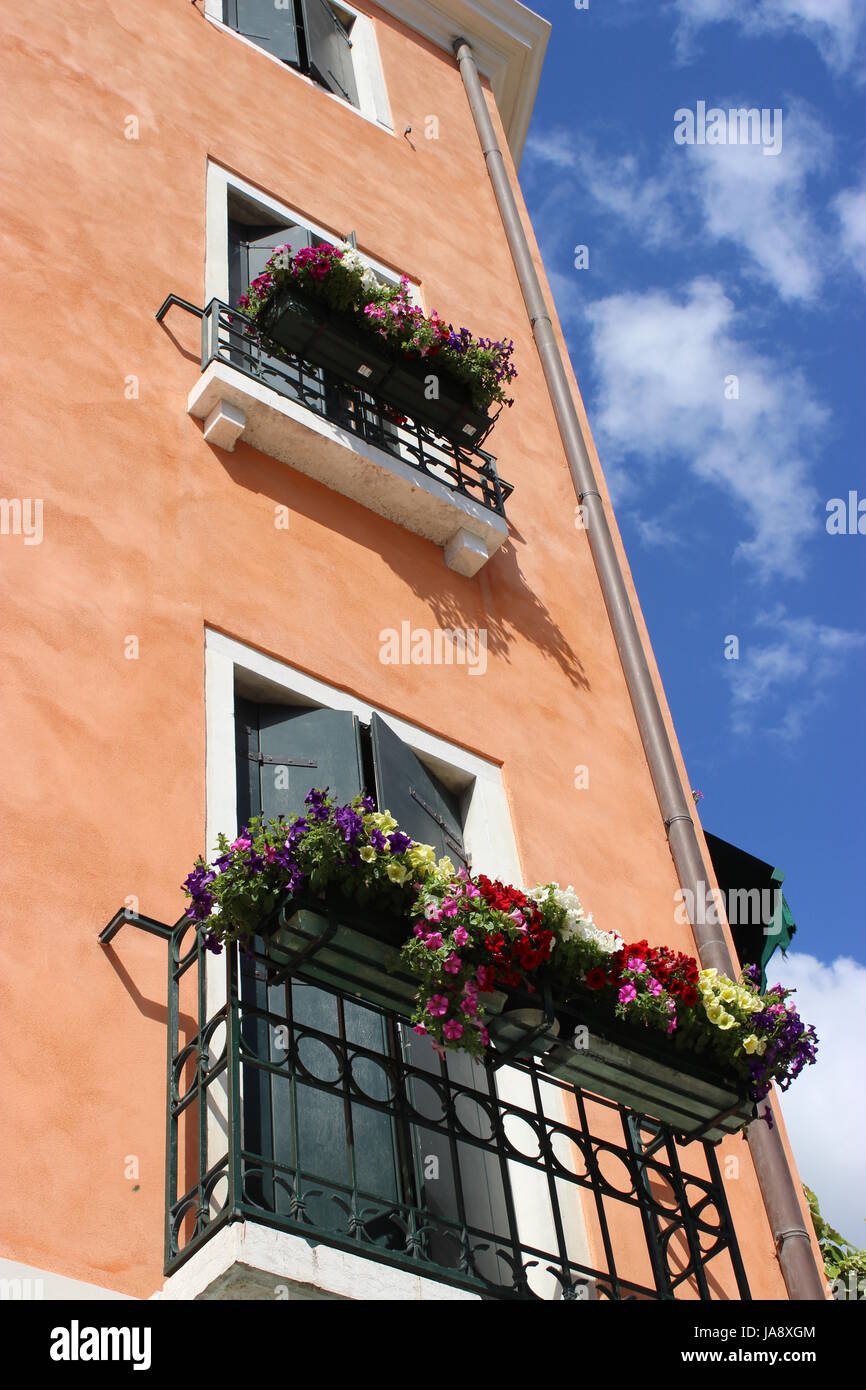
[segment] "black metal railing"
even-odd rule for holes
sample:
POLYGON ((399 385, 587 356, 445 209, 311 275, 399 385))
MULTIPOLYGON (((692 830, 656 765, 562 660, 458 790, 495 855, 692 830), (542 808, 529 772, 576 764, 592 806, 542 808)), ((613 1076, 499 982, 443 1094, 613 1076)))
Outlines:
POLYGON ((499 1071, 460 1056, 441 1061, 401 1018, 293 978, 275 980, 260 940, 252 952, 229 948, 221 960, 209 954, 193 924, 183 919, 169 935, 166 1273, 174 1271, 229 1221, 248 1220, 495 1299, 599 1299, 750 1298, 714 1147, 701 1141, 680 1147, 665 1127, 561 1082, 526 1057, 499 1071), (208 1006, 209 996, 225 974, 225 1004, 208 1006))
POLYGON ((394 457, 427 476, 468 497, 501 516, 514 487, 499 477, 494 457, 480 447, 481 440, 471 445, 459 445, 437 435, 429 426, 393 409, 386 400, 339 379, 335 374, 271 345, 247 315, 215 298, 203 309, 170 294, 155 315, 160 323, 173 304, 201 318, 201 371, 217 360, 267 386, 394 457))

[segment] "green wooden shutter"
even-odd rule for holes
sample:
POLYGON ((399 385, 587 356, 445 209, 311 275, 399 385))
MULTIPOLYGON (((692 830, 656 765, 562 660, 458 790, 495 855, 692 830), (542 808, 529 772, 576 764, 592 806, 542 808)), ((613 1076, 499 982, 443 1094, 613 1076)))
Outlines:
MULTIPOLYGON (((391 812, 403 831, 419 841, 433 845, 438 856, 448 855, 457 868, 467 863, 458 800, 424 766, 414 753, 380 716, 374 713, 370 719, 378 806, 391 812)), ((509 1231, 505 1186, 500 1165, 495 1156, 461 1141, 456 1144, 458 1173, 454 1172, 454 1155, 446 1137, 420 1126, 412 1126, 417 1178, 425 1209, 445 1222, 459 1222, 458 1176, 466 1224, 496 1235, 507 1244, 509 1231), (437 1160, 438 1178, 425 1180, 431 1156, 437 1160)), ((486 1095, 489 1088, 485 1069, 466 1054, 450 1053, 445 1064, 448 1079, 486 1095)), ((443 1067, 428 1040, 401 1026, 404 1051, 411 1064, 438 1077, 443 1067)), ((460 1105, 461 1124, 479 1137, 489 1134, 489 1120, 482 1108, 464 1099, 460 1105)), ((453 1239, 433 1234, 430 1238, 430 1256, 446 1267, 456 1267, 460 1258, 453 1239)), ((477 1265, 492 1281, 504 1277, 494 1251, 476 1251, 477 1265)), ((412 1087, 414 1108, 435 1118, 428 1087, 412 1087)))
MULTIPOLYGON (((307 228, 291 223, 246 224, 230 217, 228 225, 229 239, 229 297, 232 305, 237 305, 240 295, 248 289, 251 281, 264 270, 274 250, 285 245, 293 253, 311 244, 312 238, 307 228)), ((261 352, 257 359, 257 370, 266 383, 297 399, 303 400, 302 393, 296 389, 292 375, 287 376, 287 364, 283 359, 261 352)), ((301 374, 301 382, 306 389, 318 395, 323 391, 323 374, 315 367, 301 374)), ((250 350, 239 334, 232 342, 234 349, 232 357, 239 367, 248 368, 243 352, 250 350)))
POLYGON ((380 716, 374 713, 370 719, 378 804, 381 810, 388 809, 404 832, 420 842, 433 845, 438 857, 449 856, 457 868, 469 862, 463 843, 462 822, 458 800, 428 771, 415 754, 380 716))
MULTIPOLYGON (((246 1147, 290 1168, 299 1163, 307 1192, 306 1212, 312 1223, 326 1229, 344 1230, 346 1210, 326 1194, 314 1195, 320 1184, 349 1187, 352 1177, 370 1209, 399 1201, 401 1189, 397 1139, 389 1116, 353 1101, 348 1106, 343 1094, 321 1090, 298 1079, 246 1067, 243 1110, 246 1147)), ((357 720, 350 712, 257 704, 239 699, 236 710, 239 825, 252 814, 290 817, 305 812, 305 796, 312 786, 327 787, 340 803, 351 800, 361 789, 361 755, 357 720)), ((242 1000, 279 1018, 286 1016, 290 991, 292 1015, 297 1023, 387 1056, 389 1026, 381 1014, 311 985, 295 982, 269 987, 256 973, 255 963, 241 959, 242 1000)), ((244 1015, 244 1040, 257 1056, 276 1062, 283 1060, 265 1020, 244 1015)), ((370 1060, 357 1059, 353 1071, 356 1081, 373 1099, 387 1100, 386 1074, 370 1060)), ((252 1196, 270 1210, 290 1213, 290 1193, 267 1176, 252 1184, 252 1196)), ((314 1072, 319 1065, 330 1075, 335 1059, 312 1038, 301 1045, 303 1063, 314 1072)), ((369 1237, 391 1244, 400 1234, 391 1221, 371 1219, 369 1237)))
POLYGON ((359 106, 352 59, 352 40, 327 0, 301 0, 305 36, 310 72, 323 85, 355 106, 359 106))
POLYGON ((225 23, 282 61, 297 66, 299 62, 299 49, 294 0, 226 0, 225 13, 225 23))

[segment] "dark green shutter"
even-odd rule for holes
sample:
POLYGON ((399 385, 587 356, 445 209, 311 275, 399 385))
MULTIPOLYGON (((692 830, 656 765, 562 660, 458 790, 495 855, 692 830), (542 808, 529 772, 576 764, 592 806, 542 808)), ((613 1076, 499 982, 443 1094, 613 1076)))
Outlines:
MULTIPOLYGON (((416 840, 433 845, 438 856, 447 855, 458 868, 467 862, 458 800, 424 766, 414 753, 380 716, 374 713, 370 719, 378 806, 391 812, 402 830, 416 840)), ((500 1164, 495 1156, 469 1144, 456 1143, 465 1222, 508 1241, 509 1229, 505 1189, 500 1164)), ((460 1222, 460 1207, 452 1149, 445 1136, 419 1126, 412 1126, 419 1186, 427 1211, 446 1222, 460 1222), (424 1178, 428 1159, 437 1159, 439 1176, 433 1181, 424 1178)), ((464 1053, 450 1053, 445 1064, 449 1080, 485 1094, 488 1086, 486 1070, 464 1053)), ((441 1065, 428 1040, 401 1026, 404 1050, 412 1064, 437 1076, 441 1075, 441 1065)), ((465 1099, 460 1106, 460 1122, 479 1137, 489 1132, 489 1121, 482 1108, 465 1099)), ((436 1235, 430 1237, 431 1256, 446 1267, 456 1267, 460 1258, 453 1239, 436 1235)), ((479 1269, 494 1281, 503 1277, 494 1251, 475 1252, 479 1269)), ((430 1103, 430 1093, 426 1087, 413 1087, 413 1105, 423 1114, 430 1103)))
POLYGON ((449 856, 458 868, 468 862, 462 835, 462 821, 458 800, 428 771, 415 754, 379 715, 374 713, 370 719, 378 804, 381 810, 389 810, 403 831, 419 842, 431 844, 437 852, 437 857, 449 856))
MULTIPOLYGON (((275 1073, 269 1074, 246 1066, 243 1110, 245 1147, 292 1169, 298 1160, 304 1176, 309 1221, 326 1229, 345 1226, 345 1210, 325 1195, 308 1191, 322 1184, 349 1185, 351 1168, 346 1126, 351 1124, 354 1177, 368 1198, 386 1205, 399 1200, 398 1147, 391 1118, 362 1105, 352 1104, 350 1120, 344 1096, 275 1073)), ((361 759, 358 724, 351 712, 258 704, 239 699, 236 711, 239 826, 253 814, 291 817, 305 812, 305 797, 311 787, 328 787, 340 803, 350 801, 361 789, 361 759)), ((349 1042, 387 1056, 388 1023, 379 1013, 310 985, 294 982, 269 988, 252 961, 241 959, 243 1003, 269 1012, 278 1019, 286 1016, 289 990, 294 1021, 330 1036, 340 1036, 341 1025, 349 1042)), ((244 1016, 244 1042, 260 1058, 282 1062, 266 1020, 244 1016)), ((288 1214, 291 1210, 289 1193, 266 1174, 259 1180, 251 1179, 251 1196, 267 1208, 288 1214)), ((370 1061, 358 1058, 352 1075, 370 1097, 387 1100, 387 1084, 383 1071, 370 1061)), ((333 1056, 313 1039, 301 1044, 302 1062, 314 1072, 326 1057, 326 1071, 333 1067, 333 1056)), ((370 1238, 394 1240, 392 1222, 371 1223, 370 1238)))
POLYGON ((309 67, 312 75, 327 88, 357 107, 359 103, 353 68, 351 39, 327 0, 301 0, 309 67))
POLYGON ((299 49, 294 0, 226 0, 225 17, 228 25, 282 61, 297 66, 299 62, 299 49))
MULTIPOLYGON (((279 247, 288 246, 291 254, 310 245, 312 240, 310 232, 304 227, 291 223, 246 224, 230 218, 228 223, 229 241, 229 297, 232 305, 237 305, 240 295, 248 289, 251 281, 264 270, 273 252, 279 247)), ((283 359, 261 352, 256 358, 256 370, 263 380, 285 394, 303 400, 302 394, 295 388, 292 376, 287 376, 288 365, 283 359)), ((323 374, 315 368, 311 368, 300 377, 304 387, 316 395, 322 392, 323 374)), ((241 336, 232 337, 233 360, 240 368, 249 369, 244 354, 249 352, 249 346, 241 336)))

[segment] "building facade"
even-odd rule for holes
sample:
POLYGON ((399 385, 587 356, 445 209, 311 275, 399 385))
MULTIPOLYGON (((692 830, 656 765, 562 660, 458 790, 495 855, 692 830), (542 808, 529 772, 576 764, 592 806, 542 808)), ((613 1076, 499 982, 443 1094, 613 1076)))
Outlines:
MULTIPOLYGON (((537 274, 552 304, 516 174, 549 29, 515 0, 196 0, 80 0, 76 7, 3 10, 5 238, 18 273, 6 282, 3 587, 6 846, 2 983, 6 1120, 1 1132, 4 1270, 106 1297, 689 1298, 787 1297, 776 1237, 749 1146, 741 1139, 679 1145, 617 1106, 555 1082, 533 1061, 488 1072, 414 1053, 398 1021, 325 987, 263 979, 255 958, 206 954, 182 925, 180 885, 196 856, 255 812, 296 811, 313 782, 349 795, 371 786, 407 831, 510 883, 573 882, 599 925, 695 953, 693 931, 676 916, 677 872, 517 273, 452 43, 470 44, 537 274), (361 382, 271 357, 230 312, 274 249, 350 242, 383 279, 407 278, 415 303, 515 347, 514 401, 486 438, 453 441, 382 414, 361 382)), ((677 745, 575 380, 568 381, 671 741, 677 745)))

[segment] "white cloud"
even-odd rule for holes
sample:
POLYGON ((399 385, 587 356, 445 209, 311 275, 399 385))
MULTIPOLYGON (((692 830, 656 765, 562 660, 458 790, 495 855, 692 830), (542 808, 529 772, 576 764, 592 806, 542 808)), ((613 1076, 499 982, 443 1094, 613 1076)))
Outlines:
MULTIPOLYGON (((782 148, 778 155, 767 156, 759 144, 691 145, 683 148, 706 232, 716 241, 730 241, 750 257, 753 271, 785 300, 814 301, 821 289, 826 237, 815 222, 807 186, 810 175, 828 166, 832 152, 832 139, 819 122, 802 108, 782 109, 782 148)), ((719 102, 720 109, 731 110, 745 103, 719 102)))
POLYGON ((828 964, 793 949, 784 961, 775 958, 770 967, 772 984, 778 977, 785 986, 796 988, 795 1004, 805 1023, 814 1024, 820 1041, 817 1062, 804 1070, 782 1098, 783 1113, 802 1181, 816 1192, 823 1214, 846 1238, 866 1248, 866 1198, 863 1181, 863 1156, 866 1151, 866 1090, 862 1084, 866 1063, 866 1032, 861 1025, 866 994, 866 966, 843 956, 828 964))
POLYGON ((856 64, 866 19, 862 0, 671 0, 679 19, 677 38, 678 52, 683 59, 691 56, 696 37, 704 27, 726 21, 735 23, 748 35, 797 33, 813 42, 828 65, 838 71, 846 71, 856 64))
POLYGON ((843 252, 855 267, 860 275, 866 280, 866 182, 860 187, 844 191, 835 200, 834 207, 841 226, 841 244, 843 252))
POLYGON ((814 436, 826 417, 802 373, 763 356, 739 337, 735 307, 716 280, 695 279, 682 298, 663 290, 617 294, 594 302, 586 311, 592 330, 591 343, 598 383, 595 423, 606 471, 617 491, 637 466, 652 472, 679 493, 684 463, 699 480, 721 490, 738 509, 752 534, 739 542, 735 555, 762 577, 803 573, 802 543, 817 529, 817 493, 810 483, 805 459, 814 454, 814 436), (726 399, 726 380, 738 377, 739 399, 726 399))
POLYGON ((575 224, 573 191, 575 185, 590 196, 599 207, 616 218, 620 227, 650 246, 662 245, 677 235, 679 227, 675 205, 676 176, 674 170, 654 176, 643 176, 635 153, 614 154, 609 151, 600 152, 597 144, 582 134, 573 135, 558 127, 542 132, 531 133, 527 141, 525 158, 538 165, 546 165, 558 172, 560 183, 549 185, 550 173, 544 172, 549 187, 540 212, 545 225, 550 225, 552 213, 566 221, 569 232, 575 224))
MULTIPOLYGON (((817 302, 828 265, 844 269, 839 233, 851 239, 848 254, 854 255, 864 218, 856 191, 839 199, 831 226, 816 213, 827 201, 817 184, 833 168, 834 144, 831 134, 802 103, 785 102, 767 133, 781 131, 781 151, 768 156, 760 144, 674 145, 674 106, 671 110, 670 143, 651 173, 637 148, 619 154, 556 126, 529 136, 523 176, 536 187, 535 220, 557 252, 581 239, 579 215, 574 212, 589 200, 608 221, 612 234, 649 248, 681 246, 685 242, 707 247, 728 242, 741 256, 740 268, 768 285, 785 301, 817 302)), ((728 112, 751 108, 743 98, 707 99, 707 108, 728 112)))
POLYGON ((769 640, 763 643, 741 638, 739 660, 729 664, 729 672, 733 703, 733 726, 736 733, 749 734, 760 720, 763 732, 775 734, 787 741, 794 741, 806 731, 807 723, 814 711, 829 698, 829 688, 844 670, 846 659, 866 646, 866 634, 832 627, 808 617, 790 617, 778 606, 774 611, 757 615, 756 625, 771 632, 769 640))

